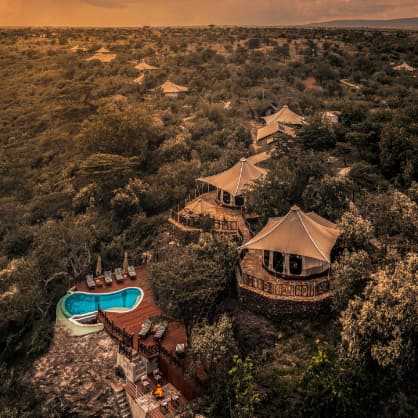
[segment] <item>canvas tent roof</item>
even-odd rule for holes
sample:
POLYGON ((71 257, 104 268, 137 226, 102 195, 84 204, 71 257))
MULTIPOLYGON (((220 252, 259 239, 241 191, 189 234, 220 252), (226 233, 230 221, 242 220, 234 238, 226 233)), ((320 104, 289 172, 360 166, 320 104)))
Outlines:
POLYGON ((161 87, 164 93, 177 93, 188 92, 188 88, 183 86, 178 85, 168 80, 162 84, 161 87))
POLYGON ((141 71, 154 70, 158 69, 157 67, 150 65, 144 62, 141 62, 134 67, 137 70, 141 71))
POLYGON ((280 110, 273 114, 262 118, 265 121, 266 125, 269 125, 276 122, 293 125, 301 125, 305 124, 305 119, 301 116, 292 111, 286 104, 280 110))
POLYGON ((254 181, 264 176, 268 171, 259 167, 258 167, 251 163, 245 158, 241 158, 241 160, 229 169, 219 174, 198 179, 198 181, 210 184, 214 186, 230 193, 231 195, 236 196, 240 195, 247 186, 254 181))
POLYGON ((257 130, 257 141, 259 141, 265 138, 273 135, 276 133, 281 132, 286 134, 292 137, 295 137, 295 131, 290 127, 282 124, 278 122, 274 122, 272 123, 267 125, 257 130))
POLYGON ((297 206, 293 206, 286 216, 279 218, 271 218, 263 229, 254 237, 240 248, 245 249, 267 250, 300 255, 324 261, 330 263, 330 252, 340 234, 340 232, 333 223, 312 212, 306 214, 297 206))
POLYGON ((195 214, 205 214, 215 209, 215 205, 212 203, 206 200, 202 197, 198 197, 198 198, 189 203, 185 208, 186 211, 192 212, 195 214))

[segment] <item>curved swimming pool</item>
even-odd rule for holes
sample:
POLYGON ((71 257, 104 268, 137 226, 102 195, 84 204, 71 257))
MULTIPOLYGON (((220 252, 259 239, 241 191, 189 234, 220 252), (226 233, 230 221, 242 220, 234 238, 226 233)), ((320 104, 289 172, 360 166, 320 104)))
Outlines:
POLYGON ((67 317, 80 316, 97 312, 99 305, 102 310, 116 310, 120 309, 124 311, 133 309, 142 301, 143 293, 142 289, 132 287, 109 293, 95 293, 75 292, 68 295, 62 303, 63 310, 67 317))

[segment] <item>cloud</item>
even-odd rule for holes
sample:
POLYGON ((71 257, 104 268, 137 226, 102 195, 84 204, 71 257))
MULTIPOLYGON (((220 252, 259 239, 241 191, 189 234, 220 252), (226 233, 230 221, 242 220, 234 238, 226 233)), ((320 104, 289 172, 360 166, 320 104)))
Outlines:
POLYGON ((93 0, 0 0, 0 25, 41 25, 116 26, 165 25, 203 25, 211 23, 223 25, 291 25, 338 19, 369 19, 374 18, 385 19, 418 16, 418 1, 412 0, 256 0, 93 0))
POLYGON ((105 8, 127 8, 130 3, 134 3, 137 1, 133 0, 80 0, 84 3, 98 7, 105 8))

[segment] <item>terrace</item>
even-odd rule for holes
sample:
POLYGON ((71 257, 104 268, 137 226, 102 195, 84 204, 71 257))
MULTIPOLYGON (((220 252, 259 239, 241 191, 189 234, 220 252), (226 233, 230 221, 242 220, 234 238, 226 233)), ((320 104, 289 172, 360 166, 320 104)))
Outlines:
POLYGON ((181 358, 176 355, 176 344, 185 344, 187 340, 185 328, 181 322, 167 316, 156 304, 147 277, 147 265, 136 267, 136 279, 132 280, 128 278, 121 282, 114 280, 110 286, 88 289, 84 282, 78 283, 75 290, 91 293, 108 293, 135 286, 140 287, 144 292, 142 302, 134 309, 124 313, 98 310, 97 319, 102 322, 106 331, 119 342, 119 352, 125 355, 131 361, 138 353, 146 359, 157 361, 162 374, 189 400, 197 396, 200 388, 195 384, 200 380, 196 377, 189 378, 185 375, 193 376, 193 372, 189 370, 190 362, 188 357, 181 358), (152 333, 144 339, 139 339, 138 334, 142 325, 148 318, 163 319, 168 323, 168 329, 163 339, 158 342, 153 339, 152 333))
POLYGON ((306 279, 298 278, 291 279, 282 277, 267 270, 263 264, 263 256, 262 251, 251 251, 246 254, 237 270, 237 275, 238 285, 251 291, 259 294, 270 299, 279 300, 287 300, 300 302, 307 301, 313 302, 328 298, 332 295, 331 286, 332 276, 330 276, 328 270, 318 277, 306 279))
POLYGON ((201 195, 192 200, 185 202, 183 209, 171 210, 169 221, 174 227, 183 232, 199 233, 208 230, 212 230, 216 232, 230 234, 237 237, 244 242, 248 240, 251 236, 241 210, 239 210, 224 206, 218 202, 216 190, 201 195))

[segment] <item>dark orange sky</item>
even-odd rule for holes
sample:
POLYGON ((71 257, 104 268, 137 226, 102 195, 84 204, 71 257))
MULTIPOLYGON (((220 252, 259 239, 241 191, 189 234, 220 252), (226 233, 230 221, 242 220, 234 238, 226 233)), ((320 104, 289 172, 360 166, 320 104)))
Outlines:
POLYGON ((214 24, 281 25, 301 24, 316 21, 351 18, 384 18, 413 17, 418 16, 418 0, 413 0, 0 0, 0 26, 36 25, 65 26, 130 26, 153 25, 194 25, 214 23, 214 24))

